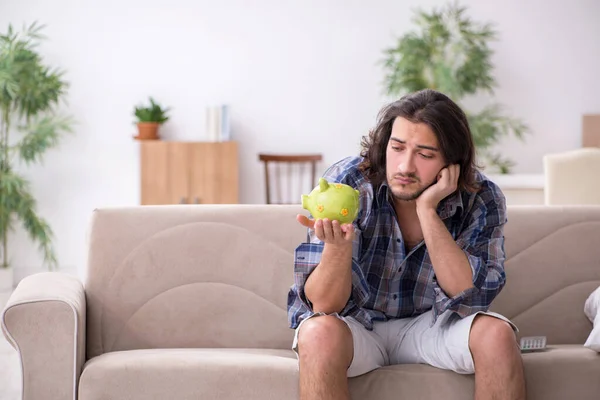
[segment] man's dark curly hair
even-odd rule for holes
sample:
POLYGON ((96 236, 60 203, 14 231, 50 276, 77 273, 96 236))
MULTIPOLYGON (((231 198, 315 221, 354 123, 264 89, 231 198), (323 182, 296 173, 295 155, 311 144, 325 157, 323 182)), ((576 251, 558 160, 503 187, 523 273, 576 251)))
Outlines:
POLYGON ((460 164, 460 176, 458 182, 458 189, 473 192, 479 190, 474 181, 477 167, 475 163, 475 148, 466 116, 459 106, 444 94, 430 89, 425 89, 405 96, 394 102, 383 107, 378 114, 376 127, 363 137, 361 143, 362 148, 361 155, 364 159, 361 163, 360 168, 367 176, 373 186, 377 188, 386 181, 386 150, 394 121, 398 117, 402 117, 413 123, 423 123, 428 125, 436 135, 440 148, 441 153, 445 160, 446 164, 460 164))

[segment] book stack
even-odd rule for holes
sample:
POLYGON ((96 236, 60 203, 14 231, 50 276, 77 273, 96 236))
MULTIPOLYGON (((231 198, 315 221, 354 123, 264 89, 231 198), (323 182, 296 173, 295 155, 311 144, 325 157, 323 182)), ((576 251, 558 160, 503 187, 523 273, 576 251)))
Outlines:
POLYGON ((222 142, 231 140, 230 132, 229 105, 219 105, 217 106, 210 106, 206 108, 206 124, 207 140, 211 142, 222 142))

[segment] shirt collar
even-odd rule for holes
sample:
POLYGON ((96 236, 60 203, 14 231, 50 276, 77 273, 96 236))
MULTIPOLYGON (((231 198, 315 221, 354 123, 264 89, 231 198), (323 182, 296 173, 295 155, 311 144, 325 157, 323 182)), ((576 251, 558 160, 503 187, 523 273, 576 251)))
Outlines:
MULTIPOLYGON (((440 202, 437 209, 438 216, 443 220, 453 216, 458 212, 463 210, 464 206, 461 194, 459 190, 458 190, 447 197, 440 202)), ((389 188, 386 182, 383 182, 377 190, 376 196, 376 203, 380 208, 386 204, 392 205, 391 199, 388 198, 389 192, 389 188)))

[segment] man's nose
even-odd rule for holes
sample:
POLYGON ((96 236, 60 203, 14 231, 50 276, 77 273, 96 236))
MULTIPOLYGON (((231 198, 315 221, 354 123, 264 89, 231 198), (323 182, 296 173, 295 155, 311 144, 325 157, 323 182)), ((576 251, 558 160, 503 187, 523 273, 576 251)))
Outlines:
POLYGON ((398 165, 398 171, 403 174, 408 174, 413 173, 416 171, 414 155, 410 154, 406 154, 402 159, 398 165))

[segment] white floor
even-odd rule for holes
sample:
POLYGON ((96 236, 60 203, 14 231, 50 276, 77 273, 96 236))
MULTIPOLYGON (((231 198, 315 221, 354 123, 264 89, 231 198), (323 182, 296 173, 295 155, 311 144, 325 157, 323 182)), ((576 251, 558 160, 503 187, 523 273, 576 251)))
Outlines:
MULTIPOLYGON (((17 353, 13 348, 6 340, 0 329, 0 400, 17 400, 21 399, 21 373, 17 353)), ((6 303, 11 293, 4 293, 0 292, 0 311, 3 310, 6 303)))

